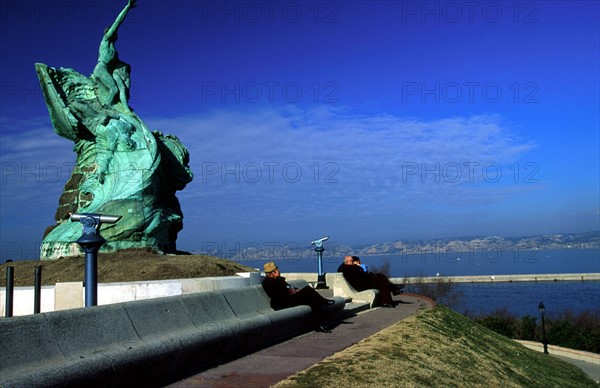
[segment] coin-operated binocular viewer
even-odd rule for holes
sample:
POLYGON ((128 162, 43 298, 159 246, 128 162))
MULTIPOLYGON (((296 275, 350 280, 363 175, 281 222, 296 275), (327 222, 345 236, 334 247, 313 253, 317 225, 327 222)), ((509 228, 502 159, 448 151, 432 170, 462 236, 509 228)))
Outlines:
POLYGON ((71 221, 78 221, 82 224, 83 230, 82 236, 76 242, 84 249, 85 255, 85 307, 97 306, 97 260, 99 248, 107 241, 100 235, 100 227, 102 223, 115 223, 121 219, 121 216, 116 216, 86 213, 76 213, 70 215, 71 221))
POLYGON ((318 264, 318 280, 316 286, 319 289, 326 288, 325 276, 323 272, 322 254, 325 249, 322 243, 330 238, 327 236, 320 239, 315 240, 311 242, 311 245, 315 245, 315 249, 313 249, 317 252, 318 264))

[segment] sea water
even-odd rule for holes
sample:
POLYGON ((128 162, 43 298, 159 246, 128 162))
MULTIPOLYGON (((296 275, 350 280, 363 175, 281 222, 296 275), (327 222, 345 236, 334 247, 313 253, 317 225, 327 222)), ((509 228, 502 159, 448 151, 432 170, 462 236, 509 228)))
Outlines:
POLYGON ((527 316, 539 316, 538 306, 540 302, 544 303, 546 313, 548 317, 556 317, 568 311, 578 314, 585 311, 600 313, 600 281, 559 281, 557 282, 524 282, 502 283, 470 283, 456 284, 454 291, 461 293, 456 303, 449 304, 456 311, 471 316, 490 315, 502 310, 518 317, 527 316))

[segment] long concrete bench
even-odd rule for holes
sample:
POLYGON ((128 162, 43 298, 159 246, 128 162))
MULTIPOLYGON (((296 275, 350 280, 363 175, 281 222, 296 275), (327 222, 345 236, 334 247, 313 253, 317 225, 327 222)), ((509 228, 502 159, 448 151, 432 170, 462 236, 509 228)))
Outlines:
MULTIPOLYGON (((181 376, 314 329, 310 307, 302 306, 276 311, 270 308, 270 300, 260 285, 240 288, 129 302, 10 318, 0 318, 0 387, 99 386, 164 385, 177 376, 181 376)), ((333 320, 344 309, 344 299, 334 298, 336 303, 327 310, 333 320)), ((306 286, 306 281, 289 282, 299 288, 306 286)))
POLYGON ((326 285, 333 290, 334 297, 349 298, 354 302, 363 302, 368 303, 370 308, 372 308, 378 305, 378 299, 379 291, 376 289, 370 289, 362 291, 358 291, 355 289, 347 282, 342 273, 339 272, 335 273, 325 273, 326 281, 326 285))

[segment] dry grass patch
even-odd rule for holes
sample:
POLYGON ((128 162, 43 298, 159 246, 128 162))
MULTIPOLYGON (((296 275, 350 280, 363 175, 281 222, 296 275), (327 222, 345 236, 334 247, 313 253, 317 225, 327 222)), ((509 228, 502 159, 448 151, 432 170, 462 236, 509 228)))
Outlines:
MULTIPOLYGON (((253 269, 235 262, 206 255, 168 255, 158 254, 150 250, 138 249, 134 249, 107 253, 98 253, 98 281, 103 283, 190 278, 233 275, 238 272, 246 272, 253 271, 253 269)), ((14 266, 15 286, 34 286, 34 268, 38 265, 42 266, 42 285, 53 285, 58 282, 84 281, 85 263, 84 255, 76 257, 65 257, 55 260, 33 261, 18 261, 0 265, 0 286, 4 287, 6 283, 6 266, 14 266)))
POLYGON ((497 334, 444 307, 436 307, 401 321, 308 369, 279 383, 276 387, 381 387, 385 386, 418 387, 429 386, 459 387, 467 386, 520 387, 524 386, 541 387, 557 386, 566 387, 598 386, 576 367, 549 356, 528 349, 503 336, 497 334))

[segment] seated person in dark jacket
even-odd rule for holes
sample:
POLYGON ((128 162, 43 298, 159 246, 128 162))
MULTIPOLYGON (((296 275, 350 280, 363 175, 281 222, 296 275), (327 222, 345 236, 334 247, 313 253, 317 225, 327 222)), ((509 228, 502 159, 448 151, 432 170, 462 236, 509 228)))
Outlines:
MULTIPOLYGON (((274 262, 269 262, 264 265, 264 270, 266 276, 262 283, 263 288, 267 294, 271 299, 270 305, 274 310, 278 310, 301 305, 307 305, 311 307, 313 314, 317 319, 321 319, 321 309, 325 306, 331 305, 335 303, 333 300, 329 300, 323 297, 315 290, 309 286, 306 286, 300 290, 296 288, 291 287, 280 274, 278 267, 274 262)), ((317 325, 317 330, 325 332, 331 332, 322 325, 317 325)))
POLYGON ((379 273, 365 272, 364 270, 360 265, 360 259, 355 256, 345 256, 344 263, 339 266, 338 271, 343 273, 345 279, 352 287, 358 291, 363 291, 369 289, 375 289, 379 290, 380 303, 385 307, 393 307, 392 294, 397 295, 401 294, 402 292, 403 285, 398 285, 390 282, 388 278, 383 274, 379 273))

